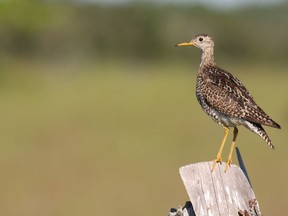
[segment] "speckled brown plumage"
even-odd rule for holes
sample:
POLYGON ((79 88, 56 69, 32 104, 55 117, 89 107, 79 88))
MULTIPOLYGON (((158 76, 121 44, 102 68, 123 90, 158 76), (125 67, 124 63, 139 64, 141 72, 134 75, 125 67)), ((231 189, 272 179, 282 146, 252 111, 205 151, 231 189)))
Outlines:
POLYGON ((242 125, 262 137, 271 148, 275 149, 269 137, 261 125, 264 125, 272 127, 279 128, 281 126, 274 121, 257 105, 252 96, 242 83, 234 76, 230 73, 218 67, 215 62, 213 53, 214 51, 214 43, 211 37, 203 34, 202 35, 198 35, 188 43, 177 44, 177 46, 194 46, 202 50, 201 64, 200 65, 197 78, 196 91, 197 99, 201 106, 204 112, 206 112, 215 122, 224 127, 225 131, 223 140, 212 169, 213 170, 217 162, 221 162, 222 160, 221 156, 224 145, 229 132, 229 127, 234 127, 234 134, 231 148, 227 163, 226 169, 228 169, 228 165, 230 165, 232 161, 232 153, 238 132, 237 126, 242 125))

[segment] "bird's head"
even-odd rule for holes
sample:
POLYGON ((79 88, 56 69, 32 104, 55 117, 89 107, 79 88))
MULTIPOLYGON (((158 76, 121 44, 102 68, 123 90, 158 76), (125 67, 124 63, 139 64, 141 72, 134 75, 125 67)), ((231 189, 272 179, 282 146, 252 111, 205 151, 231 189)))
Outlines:
POLYGON ((212 49, 214 48, 214 43, 211 37, 207 35, 203 34, 198 34, 200 35, 197 35, 189 42, 182 43, 176 44, 176 47, 185 46, 194 46, 202 50, 203 51, 213 48, 212 49))

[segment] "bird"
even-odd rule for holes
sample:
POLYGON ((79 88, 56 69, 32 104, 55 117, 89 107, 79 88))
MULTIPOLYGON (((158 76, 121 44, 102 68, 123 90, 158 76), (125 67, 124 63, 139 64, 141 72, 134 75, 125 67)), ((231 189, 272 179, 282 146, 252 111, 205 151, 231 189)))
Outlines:
POLYGON ((263 125, 279 129, 282 127, 269 117, 256 103, 253 97, 241 81, 229 72, 217 66, 214 60, 214 41, 208 34, 198 34, 189 42, 179 43, 175 45, 176 47, 189 46, 193 46, 199 48, 202 52, 200 65, 198 71, 196 85, 196 97, 204 112, 214 120, 218 124, 224 128, 224 136, 217 154, 216 158, 213 162, 211 171, 213 172, 217 163, 222 163, 222 152, 231 127, 234 128, 232 142, 225 169, 225 173, 227 171, 232 162, 232 155, 238 133, 238 126, 243 126, 261 137, 268 145, 271 149, 275 149, 270 138, 262 126, 263 125))

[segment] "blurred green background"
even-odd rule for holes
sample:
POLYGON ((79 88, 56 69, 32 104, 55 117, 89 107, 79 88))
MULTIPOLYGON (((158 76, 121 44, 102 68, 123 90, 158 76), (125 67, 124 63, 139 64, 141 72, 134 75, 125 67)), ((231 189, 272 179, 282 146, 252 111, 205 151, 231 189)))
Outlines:
MULTIPOLYGON (((195 83, 201 52, 195 48, 174 48, 176 43, 189 41, 196 33, 209 33, 216 41, 216 62, 222 67, 232 72, 246 85, 260 106, 282 126, 282 130, 266 128, 277 150, 271 151, 261 138, 241 127, 237 145, 241 151, 263 214, 268 215, 285 214, 288 197, 287 151, 288 65, 288 5, 285 1, 280 4, 257 4, 235 7, 209 6, 209 0, 204 4, 174 3, 132 1, 119 4, 100 2, 66 1, 13 0, 0 2, 0 161, 0 215, 22 216, 131 215, 166 215, 171 207, 183 205, 188 198, 177 169, 186 164, 215 159, 223 134, 223 129, 214 123, 203 113, 195 98, 195 83)), ((226 161, 231 135, 223 156, 226 161)))

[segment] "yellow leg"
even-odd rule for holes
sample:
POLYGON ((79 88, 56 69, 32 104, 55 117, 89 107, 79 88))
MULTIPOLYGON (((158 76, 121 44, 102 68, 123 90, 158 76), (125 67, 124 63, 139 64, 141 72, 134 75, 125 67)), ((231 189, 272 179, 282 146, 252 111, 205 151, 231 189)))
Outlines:
POLYGON ((230 151, 226 165, 225 173, 227 171, 229 167, 232 162, 232 156, 235 145, 236 139, 238 134, 238 130, 235 126, 234 129, 233 134, 233 138, 231 146, 230 151))
POLYGON ((212 171, 211 169, 212 173, 216 165, 216 163, 220 162, 221 164, 222 160, 222 153, 227 137, 229 133, 229 129, 228 127, 224 127, 224 136, 219 150, 217 154, 217 158, 213 161, 212 171))

